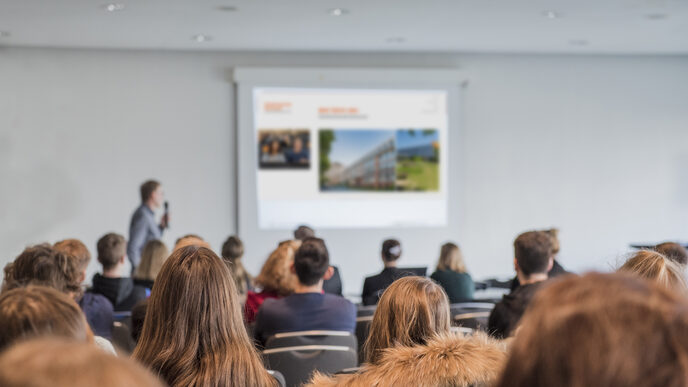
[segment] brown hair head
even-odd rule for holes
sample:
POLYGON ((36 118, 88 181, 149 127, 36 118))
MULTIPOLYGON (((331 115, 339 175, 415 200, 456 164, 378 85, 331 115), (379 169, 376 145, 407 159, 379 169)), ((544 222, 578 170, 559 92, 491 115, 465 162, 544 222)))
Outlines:
POLYGON ((237 293, 228 269, 221 259, 208 248, 189 246, 176 251, 165 262, 152 290, 141 335, 133 357, 161 376, 171 387, 192 386, 238 386, 243 385, 262 386, 273 385, 273 380, 266 371, 244 327, 237 293))
POLYGON ((82 272, 86 270, 91 260, 91 255, 84 243, 77 239, 65 239, 54 244, 54 248, 59 251, 66 254, 73 256, 77 261, 78 270, 82 272))
POLYGON ((688 265, 688 251, 681 245, 677 243, 673 242, 665 242, 656 246, 655 249, 658 253, 662 254, 671 260, 683 266, 688 265))
POLYGON ((223 243, 222 250, 222 258, 228 266, 237 286, 237 289, 240 294, 246 294, 251 284, 252 279, 246 270, 241 260, 244 253, 244 245, 240 238, 236 236, 231 236, 223 243))
POLYGON ((641 250, 628 259, 618 271, 631 273, 655 282, 663 286, 680 292, 684 294, 688 293, 688 287, 681 267, 661 254, 650 250, 641 250))
POLYGON ((152 240, 147 242, 142 251, 141 256, 141 260, 135 271, 134 277, 138 279, 154 281, 158 274, 164 262, 168 257, 170 253, 166 245, 161 240, 152 240))
POLYGON ((102 265, 104 270, 108 270, 114 268, 122 257, 126 256, 126 241, 123 236, 115 233, 109 233, 98 239, 97 246, 98 260, 102 265))
POLYGON ((298 281, 297 277, 291 271, 291 267, 294 262, 295 251, 300 247, 300 241, 284 241, 269 256, 255 280, 256 284, 260 286, 265 290, 271 292, 275 292, 283 296, 291 294, 294 290, 298 281))
POLYGON ((177 239, 174 247, 173 252, 185 247, 191 246, 204 247, 208 249, 211 249, 210 245, 201 237, 195 234, 187 234, 177 239))
POLYGON ((42 286, 30 286, 9 290, 0 294, 0 351, 16 341, 29 338, 47 336, 59 336, 83 341, 92 340, 92 335, 85 317, 76 303, 66 295, 54 289, 42 286))
POLYGON ((48 338, 31 340, 17 345, 0 355, 0 384, 4 387, 89 387, 93 386, 106 387, 162 387, 162 383, 149 372, 132 360, 125 357, 115 357, 106 353, 92 344, 75 342, 56 338, 48 338))
POLYGON ((411 346, 425 343, 439 334, 447 334, 450 329, 450 312, 448 298, 442 287, 425 277, 409 276, 394 281, 384 292, 379 302, 372 321, 368 337, 364 345, 364 350, 366 362, 374 364, 379 360, 384 349, 397 345, 411 346))
POLYGON ((398 260, 401 256, 402 251, 401 249, 401 245, 399 241, 395 239, 388 239, 383 241, 381 254, 384 261, 386 262, 390 262, 398 260))
POLYGON ((76 259, 59 251, 48 244, 41 244, 26 248, 14 261, 5 267, 5 276, 2 289, 7 290, 32 284, 50 287, 67 294, 77 295, 80 290, 80 274, 76 259))
POLYGON ((466 273, 467 269, 461 251, 457 245, 453 243, 445 243, 441 248, 440 256, 438 262, 437 266, 437 270, 441 270, 452 271, 460 273, 466 273))
POLYGON ((145 203, 151 196, 156 189, 161 185, 158 181, 153 180, 149 180, 145 182, 140 186, 140 194, 142 202, 145 203))
POLYGON ((311 238, 315 237, 315 231, 310 227, 305 225, 301 225, 293 232, 294 238, 294 239, 303 241, 307 238, 311 238))
POLYGON ((682 297, 656 284, 625 274, 588 274, 582 277, 572 276, 562 277, 539 291, 523 318, 522 323, 511 348, 510 356, 497 387, 583 387, 594 386, 677 387, 688 385, 688 306, 682 297))
POLYGON ((540 231, 531 231, 520 234, 514 242, 514 250, 515 258, 521 271, 527 276, 538 273, 547 273, 550 260, 553 256, 552 238, 548 233, 540 231))
POLYGON ((543 231, 548 234, 550 236, 552 244, 552 255, 556 255, 559 253, 560 249, 560 244, 558 236, 559 234, 559 229, 555 228, 551 228, 543 231))

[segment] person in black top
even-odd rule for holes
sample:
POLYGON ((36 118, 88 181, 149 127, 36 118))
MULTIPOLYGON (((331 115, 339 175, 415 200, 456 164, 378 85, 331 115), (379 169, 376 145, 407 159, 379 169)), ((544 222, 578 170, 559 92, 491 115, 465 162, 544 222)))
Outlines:
POLYGON ((400 278, 412 274, 397 268, 397 262, 401 255, 401 246, 399 241, 394 239, 388 239, 383 242, 381 255, 384 265, 383 271, 380 274, 365 278, 362 294, 362 301, 363 305, 376 305, 383 292, 391 283, 400 278))
POLYGON ((539 231, 531 231, 519 235, 514 242, 514 264, 520 286, 505 296, 494 308, 490 315, 488 322, 488 333, 497 338, 506 338, 513 332, 534 295, 548 277, 548 273, 553 265, 553 246, 551 237, 545 232, 539 231))
POLYGON ((134 283, 132 278, 122 276, 124 270, 126 258, 126 249, 127 245, 124 237, 118 234, 110 233, 102 237, 97 243, 98 261, 103 265, 103 274, 97 272, 93 278, 91 292, 105 296, 113 305, 115 311, 130 311, 133 306, 140 300, 145 298, 145 291, 139 289, 135 289, 134 283))
MULTIPOLYGON (((323 289, 325 293, 338 295, 341 296, 343 295, 342 284, 340 273, 337 266, 332 265, 334 272, 332 276, 324 281, 323 285, 323 289)), ((306 239, 315 237, 315 231, 311 227, 304 225, 300 225, 293 231, 294 239, 302 241, 306 239)))
MULTIPOLYGON (((552 243, 553 266, 548 273, 548 278, 556 277, 562 275, 570 274, 556 259, 558 254, 560 250, 560 245, 558 237, 559 230, 554 228, 542 231, 551 237, 552 243)), ((514 291, 520 284, 518 277, 517 276, 512 280, 510 290, 514 291)))

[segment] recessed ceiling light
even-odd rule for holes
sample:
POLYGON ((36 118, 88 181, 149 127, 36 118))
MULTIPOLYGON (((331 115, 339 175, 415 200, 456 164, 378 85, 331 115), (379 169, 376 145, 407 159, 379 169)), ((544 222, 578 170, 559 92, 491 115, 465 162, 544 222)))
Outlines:
POLYGON ((545 10, 547 11, 543 11, 542 15, 546 18, 551 19, 557 19, 561 17, 561 14, 555 11, 551 10, 545 10))
POLYGON ((238 7, 229 5, 222 5, 217 7, 218 10, 226 12, 234 12, 238 11, 238 7))
POLYGON ((584 39, 575 39, 569 41, 569 44, 575 46, 585 46, 589 45, 589 41, 584 39))
POLYGON ((102 6, 103 9, 109 12, 114 12, 121 11, 125 9, 125 5, 120 3, 110 3, 102 6))
POLYGON ((403 37, 390 37, 386 39, 386 42, 391 43, 402 43, 406 42, 406 39, 403 37))
POLYGON ((327 12, 332 16, 341 16, 349 14, 349 12, 347 9, 339 8, 332 8, 334 9, 331 9, 327 12))
POLYGON ((212 40, 212 37, 207 35, 202 34, 199 34, 192 36, 192 39, 197 42, 199 43, 208 42, 212 40))
POLYGON ((2 30, 0 30, 0 38, 7 38, 11 36, 11 32, 2 30))
POLYGON ((667 14, 657 13, 651 13, 653 14, 649 14, 645 15, 645 18, 651 20, 662 20, 667 18, 668 16, 667 14))

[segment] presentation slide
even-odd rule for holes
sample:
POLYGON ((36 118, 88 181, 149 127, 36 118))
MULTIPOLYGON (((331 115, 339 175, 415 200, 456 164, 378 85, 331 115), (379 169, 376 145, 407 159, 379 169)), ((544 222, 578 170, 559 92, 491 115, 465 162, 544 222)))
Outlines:
POLYGON ((447 225, 448 114, 447 109, 447 90, 253 88, 253 106, 257 161, 258 226, 262 229, 291 229, 300 224, 307 224, 317 228, 439 227, 447 225))

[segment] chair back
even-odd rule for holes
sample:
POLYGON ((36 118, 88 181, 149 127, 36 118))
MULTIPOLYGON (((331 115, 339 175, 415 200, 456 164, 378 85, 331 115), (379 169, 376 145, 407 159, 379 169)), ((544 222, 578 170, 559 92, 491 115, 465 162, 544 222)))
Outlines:
POLYGON ((284 332, 273 335, 266 340, 265 349, 299 346, 314 345, 324 345, 345 346, 357 351, 358 347, 358 343, 356 337, 351 332, 344 331, 312 330, 310 331, 284 332))
POLYGON ((357 305, 357 317, 370 316, 374 315, 377 305, 368 305, 370 306, 357 305))
POLYGON ((300 386, 308 381, 315 370, 325 373, 333 374, 343 369, 355 367, 357 364, 357 356, 354 350, 346 346, 316 345, 307 345, 305 346, 300 346, 276 348, 264 350, 262 354, 267 368, 278 371, 284 376, 287 387, 295 387, 300 386))
POLYGON ((278 385, 278 387, 286 387, 286 382, 284 376, 279 371, 271 370, 266 371, 277 381, 278 385))
POLYGON ((474 330, 481 330, 486 331, 488 326, 488 320, 491 312, 487 311, 483 311, 481 312, 475 312, 459 314, 454 316, 453 321, 455 326, 466 328, 470 328, 474 330))

